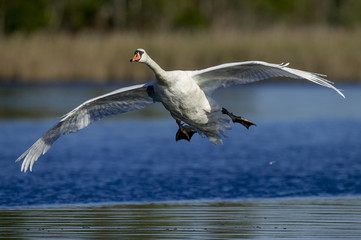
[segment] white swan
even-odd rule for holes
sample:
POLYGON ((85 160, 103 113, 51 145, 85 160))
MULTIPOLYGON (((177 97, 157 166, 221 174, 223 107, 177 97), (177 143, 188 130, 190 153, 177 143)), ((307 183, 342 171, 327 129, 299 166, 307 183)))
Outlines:
POLYGON ((226 137, 226 129, 231 129, 230 120, 243 124, 247 128, 255 123, 244 118, 236 116, 221 108, 211 96, 216 89, 277 77, 283 77, 299 79, 305 79, 334 90, 343 97, 345 96, 327 80, 324 75, 288 68, 286 64, 277 65, 259 61, 254 61, 230 63, 220 65, 201 70, 189 71, 165 71, 156 63, 150 57, 143 49, 137 49, 131 62, 145 63, 155 74, 155 80, 148 83, 119 89, 104 95, 88 100, 64 116, 59 123, 49 130, 15 161, 19 161, 24 158, 20 171, 32 170, 33 165, 41 155, 46 153, 55 141, 63 135, 80 130, 95 121, 107 116, 126 112, 143 108, 156 102, 161 102, 170 113, 179 125, 179 129, 176 135, 176 140, 183 139, 189 140, 196 131, 202 136, 206 136, 213 144, 222 143, 222 135, 226 137), (184 126, 181 121, 189 125, 184 126))

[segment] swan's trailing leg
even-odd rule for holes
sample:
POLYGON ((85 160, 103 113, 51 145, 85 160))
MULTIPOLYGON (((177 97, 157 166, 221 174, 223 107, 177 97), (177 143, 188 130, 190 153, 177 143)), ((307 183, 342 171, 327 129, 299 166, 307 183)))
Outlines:
POLYGON ((237 122, 241 124, 247 128, 247 130, 250 126, 255 125, 256 127, 256 124, 249 120, 240 116, 237 116, 232 113, 231 113, 227 110, 224 108, 222 108, 222 113, 228 115, 234 123, 237 122))
POLYGON ((182 139, 189 141, 191 140, 191 138, 196 131, 191 127, 189 126, 183 126, 179 120, 176 120, 177 124, 178 124, 179 128, 176 134, 176 141, 178 141, 182 139))

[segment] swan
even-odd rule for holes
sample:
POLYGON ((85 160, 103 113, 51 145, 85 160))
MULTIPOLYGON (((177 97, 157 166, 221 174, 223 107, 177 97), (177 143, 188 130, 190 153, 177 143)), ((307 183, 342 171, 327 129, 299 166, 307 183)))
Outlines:
POLYGON ((222 138, 227 136, 226 130, 231 129, 230 121, 240 123, 247 128, 256 124, 243 117, 234 115, 226 109, 219 106, 211 95, 218 89, 278 77, 283 77, 308 80, 315 83, 332 89, 345 98, 341 91, 333 86, 333 82, 325 79, 323 74, 312 73, 287 67, 289 64, 275 64, 259 61, 253 61, 226 63, 201 70, 185 71, 180 70, 168 71, 163 70, 143 49, 136 49, 130 62, 145 63, 155 73, 155 81, 123 88, 86 101, 62 117, 60 121, 40 138, 15 161, 17 162, 24 159, 21 166, 21 171, 26 172, 29 168, 31 172, 34 164, 42 154, 46 153, 57 139, 63 135, 79 131, 93 122, 110 115, 119 114, 144 108, 154 103, 161 102, 175 120, 179 128, 176 134, 176 141, 183 139, 190 141, 193 134, 197 133, 208 138, 212 144, 222 144, 222 138))

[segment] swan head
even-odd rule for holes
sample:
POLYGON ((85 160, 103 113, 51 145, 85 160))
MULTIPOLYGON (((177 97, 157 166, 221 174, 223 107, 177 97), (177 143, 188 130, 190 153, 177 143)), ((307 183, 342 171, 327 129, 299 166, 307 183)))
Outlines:
POLYGON ((140 49, 140 48, 135 50, 133 58, 130 59, 130 62, 139 62, 141 63, 146 61, 148 56, 144 49, 140 49))

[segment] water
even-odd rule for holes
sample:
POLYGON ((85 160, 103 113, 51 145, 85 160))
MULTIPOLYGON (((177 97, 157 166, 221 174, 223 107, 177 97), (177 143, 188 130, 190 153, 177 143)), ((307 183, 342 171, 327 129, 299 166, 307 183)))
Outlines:
POLYGON ((255 200, 238 202, 196 202, 135 204, 57 207, 3 210, 0 214, 0 226, 1 236, 7 239, 15 238, 44 239, 137 239, 141 240, 150 239, 269 239, 293 239, 297 238, 308 239, 359 239, 361 232, 361 208, 360 199, 346 198, 318 199, 293 198, 287 199, 255 200))
POLYGON ((361 193, 361 112, 359 106, 361 99, 361 86, 354 84, 341 86, 346 96, 346 101, 330 90, 309 84, 284 84, 251 85, 240 89, 230 89, 216 94, 222 106, 255 122, 258 126, 247 129, 235 124, 222 146, 213 146, 208 140, 195 135, 190 143, 185 141, 175 142, 174 137, 178 127, 166 111, 159 105, 133 113, 102 120, 77 133, 64 136, 56 142, 49 152, 35 163, 32 173, 20 173, 20 163, 14 163, 15 159, 57 121, 61 115, 69 111, 83 101, 113 89, 109 87, 102 89, 94 87, 3 87, 0 91, 0 147, 0 187, 0 213, 8 219, 20 224, 15 226, 11 236, 49 237, 52 230, 71 238, 87 239, 92 232, 95 238, 102 238, 100 233, 109 231, 115 234, 135 234, 135 239, 151 239, 149 232, 160 234, 165 239, 183 238, 192 236, 197 239, 210 239, 210 231, 219 238, 259 237, 272 236, 276 239, 282 233, 287 237, 297 236, 297 230, 307 230, 316 235, 302 235, 310 238, 319 234, 326 236, 325 225, 347 230, 350 237, 359 235, 361 213, 358 197, 361 193), (79 219, 80 225, 73 226, 62 222, 60 229, 48 224, 56 221, 51 216, 59 211, 66 219, 90 213, 89 219, 99 219, 99 214, 111 224, 89 225, 86 217, 79 219), (128 208, 141 209, 137 221, 144 222, 143 214, 147 214, 148 206, 154 216, 159 217, 160 222, 145 222, 138 233, 132 230, 140 228, 135 223, 123 228, 127 218, 112 214, 123 213, 128 216, 128 208), (224 219, 231 224, 213 225, 209 222, 202 222, 208 215, 215 219, 224 219), (236 218, 245 216, 255 219, 252 224, 244 225, 246 233, 236 218), (283 206, 292 205, 291 210, 278 218, 273 215, 282 213, 283 206), (269 215, 274 217, 271 225, 261 219, 269 215), (39 215, 50 214, 49 219, 37 221, 39 215), (176 219, 182 219, 188 224, 180 226, 176 219), (287 219, 295 226, 291 232, 287 219), (176 217, 184 211, 190 212, 182 217, 176 217), (160 208, 164 209, 164 215, 158 216, 160 208), (238 210, 232 214, 234 203, 238 210), (188 219, 198 226, 189 225, 188 219), (302 205, 306 212, 301 213, 302 205), (246 215, 241 211, 250 211, 246 215))

